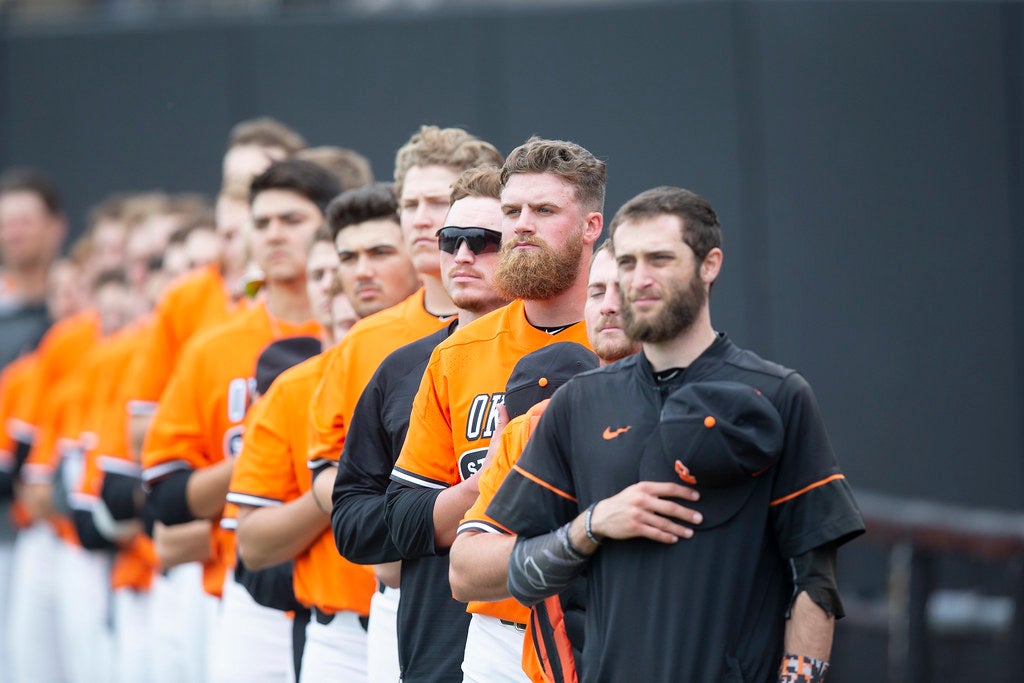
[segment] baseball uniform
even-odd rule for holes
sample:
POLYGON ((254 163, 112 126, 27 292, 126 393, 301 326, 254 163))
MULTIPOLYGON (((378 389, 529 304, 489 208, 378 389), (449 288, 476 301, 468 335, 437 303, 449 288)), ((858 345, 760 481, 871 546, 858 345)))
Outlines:
MULTIPOLYGON (((386 512, 386 520, 394 543, 403 557, 414 558, 442 555, 434 547, 433 509, 437 496, 441 491, 472 476, 480 466, 494 430, 494 406, 503 402, 506 383, 517 361, 532 350, 560 341, 573 341, 589 347, 584 323, 575 323, 552 334, 534 327, 527 320, 523 301, 515 301, 458 330, 433 351, 413 403, 408 434, 391 475, 386 512)), ((400 609, 420 610, 417 595, 404 592, 400 609)), ((520 612, 509 627, 499 622, 499 628, 514 628, 527 620, 520 612)))
MULTIPOLYGON (((454 331, 456 324, 451 322, 447 327, 394 351, 380 365, 360 397, 353 415, 338 468, 333 495, 332 525, 339 552, 353 561, 366 564, 384 563, 403 559, 391 541, 384 519, 385 497, 391 471, 405 440, 411 407, 425 367, 434 348, 454 331)), ((402 676, 407 681, 461 681, 462 651, 469 619, 462 604, 452 599, 446 578, 448 570, 447 558, 430 556, 403 560, 401 577, 402 595, 415 594, 419 609, 403 609, 399 598, 396 617, 398 657, 402 676)), ((392 589, 387 589, 377 601, 386 599, 392 589)))
MULTIPOLYGON (((228 501, 256 507, 278 506, 292 502, 312 488, 312 473, 308 466, 309 401, 324 372, 326 357, 321 354, 283 372, 254 406, 240 456, 233 471, 228 501)), ((304 605, 316 610, 320 620, 312 619, 307 629, 306 652, 303 657, 302 679, 324 673, 322 663, 330 657, 316 649, 327 638, 319 638, 317 632, 329 625, 320 623, 340 613, 365 617, 369 614, 370 598, 377 584, 371 570, 353 564, 339 556, 329 530, 325 532, 294 559, 293 578, 295 597, 304 605)), ((366 662, 365 630, 348 634, 354 646, 340 656, 344 661, 333 673, 365 678, 366 662)), ((329 646, 331 650, 338 650, 340 646, 329 646)))
POLYGON ((800 375, 734 346, 723 334, 687 368, 660 380, 642 353, 609 366, 577 376, 555 394, 522 455, 486 511, 495 522, 522 536, 536 536, 568 523, 595 501, 600 501, 641 480, 684 481, 701 492, 701 501, 685 504, 705 514, 693 537, 670 545, 639 538, 604 543, 590 559, 585 646, 578 664, 584 681, 681 680, 712 683, 731 679, 770 680, 781 662, 785 616, 794 592, 788 560, 825 544, 840 544, 863 532, 863 524, 849 488, 835 460, 810 387, 800 375), (734 462, 733 450, 722 447, 701 463, 689 460, 692 452, 704 454, 699 439, 733 434, 732 408, 756 404, 773 440, 773 447, 745 447, 742 452, 765 466, 755 472, 734 462), (663 406, 679 410, 687 404, 701 420, 685 424, 691 435, 682 443, 664 442, 663 406), (693 398, 707 394, 719 396, 710 411, 693 398), (739 396, 731 404, 721 396, 739 396))

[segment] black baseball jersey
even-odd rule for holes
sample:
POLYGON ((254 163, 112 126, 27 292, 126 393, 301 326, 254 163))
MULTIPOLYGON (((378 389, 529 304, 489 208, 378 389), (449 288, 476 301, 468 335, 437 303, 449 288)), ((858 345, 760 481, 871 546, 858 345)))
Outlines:
MULTIPOLYGON (((385 496, 393 467, 405 440, 413 401, 425 368, 435 346, 451 334, 458 323, 453 322, 449 327, 395 350, 382 362, 361 395, 351 421, 338 467, 333 494, 332 525, 336 543, 341 554, 350 561, 363 564, 375 564, 403 559, 393 542, 384 520, 385 496)), ((470 616, 465 612, 465 605, 453 600, 448 582, 449 558, 431 555, 403 560, 400 599, 397 618, 400 665, 404 682, 454 683, 462 681, 461 663, 470 616)), ((437 492, 431 490, 431 506, 437 492)))
MULTIPOLYGON (((781 660, 786 613, 793 595, 793 585, 787 560, 826 543, 842 544, 863 532, 864 526, 848 485, 838 467, 811 388, 801 375, 736 347, 722 334, 714 343, 675 379, 676 388, 695 382, 729 381, 751 386, 769 400, 781 417, 785 437, 776 463, 756 477, 752 492, 739 512, 722 524, 703 530, 697 524, 694 536, 668 545, 644 539, 607 540, 590 560, 585 650, 579 663, 582 681, 685 681, 692 683, 771 679, 781 660)), ((641 456, 651 435, 657 431, 664 395, 643 353, 577 376, 555 394, 523 454, 488 508, 488 515, 517 534, 529 537, 545 533, 570 521, 590 505, 640 481, 641 456)))

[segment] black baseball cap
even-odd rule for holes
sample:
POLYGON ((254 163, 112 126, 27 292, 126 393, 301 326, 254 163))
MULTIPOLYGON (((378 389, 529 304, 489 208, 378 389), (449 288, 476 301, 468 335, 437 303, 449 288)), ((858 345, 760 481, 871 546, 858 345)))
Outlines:
POLYGON ((580 344, 573 342, 558 342, 540 348, 522 357, 515 366, 506 385, 505 403, 510 419, 526 413, 531 407, 545 399, 550 398, 554 391, 578 373, 598 367, 598 358, 593 352, 580 344))
POLYGON ((273 381, 285 370, 322 352, 322 345, 319 339, 309 336, 299 336, 281 339, 269 344, 258 357, 255 373, 256 387, 257 392, 262 395, 268 391, 273 381))
POLYGON ((688 383, 668 396, 662 409, 659 424, 646 446, 640 465, 640 480, 672 481, 695 488, 700 494, 700 501, 678 501, 683 505, 702 513, 703 521, 693 527, 697 531, 708 529, 725 523, 737 514, 752 493, 758 477, 776 463, 782 450, 784 433, 781 417, 772 403, 756 388, 742 383, 726 381, 688 383))

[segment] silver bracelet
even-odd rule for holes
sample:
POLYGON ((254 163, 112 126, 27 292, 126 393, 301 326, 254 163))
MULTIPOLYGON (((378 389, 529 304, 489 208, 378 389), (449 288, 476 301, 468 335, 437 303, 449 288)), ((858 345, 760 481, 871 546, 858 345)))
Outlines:
POLYGON ((592 528, 592 516, 597 503, 596 501, 588 507, 585 514, 585 532, 588 539, 596 545, 600 545, 602 541, 597 538, 593 533, 592 528))

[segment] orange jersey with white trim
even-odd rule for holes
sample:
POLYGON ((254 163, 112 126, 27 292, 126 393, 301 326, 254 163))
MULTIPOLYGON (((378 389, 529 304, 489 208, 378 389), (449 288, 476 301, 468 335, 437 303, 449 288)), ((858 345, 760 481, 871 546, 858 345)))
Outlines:
POLYGON ((0 435, 0 469, 12 469, 14 464, 13 460, 16 441, 30 443, 34 434, 34 430, 28 421, 28 407, 26 398, 32 384, 38 380, 38 355, 31 353, 20 357, 6 366, 0 374, 0 424, 2 428, 0 435))
POLYGON ((227 321, 244 303, 236 304, 229 295, 219 268, 214 263, 184 274, 169 285, 154 310, 152 329, 147 342, 139 349, 126 383, 126 389, 131 408, 138 415, 154 409, 169 381, 174 368, 187 341, 197 332, 208 329, 227 321))
POLYGON ((398 348, 428 335, 451 322, 451 317, 441 318, 427 312, 424 305, 424 291, 420 289, 400 303, 357 322, 339 344, 327 352, 327 365, 323 377, 312 398, 310 408, 312 431, 309 460, 312 466, 337 461, 343 449, 347 424, 351 419, 361 393, 384 358, 398 348))
MULTIPOLYGON (((111 472, 140 476, 140 467, 130 453, 127 438, 128 420, 125 387, 120 380, 128 372, 140 347, 148 338, 152 320, 145 320, 124 331, 107 354, 96 382, 95 408, 91 413, 96 424, 90 427, 96 434, 95 447, 85 453, 85 470, 81 490, 83 502, 92 499, 98 504, 104 477, 111 472)), ((154 572, 158 570, 159 566, 152 540, 141 532, 118 546, 111 576, 112 589, 128 589, 145 592, 149 590, 154 572)))
MULTIPOLYGON (((253 377, 258 356, 272 341, 293 336, 320 336, 320 324, 312 320, 297 324, 273 318, 264 304, 260 303, 234 315, 229 321, 193 336, 184 349, 159 404, 143 446, 142 459, 144 481, 153 482, 177 470, 202 468, 236 455, 241 445, 243 425, 254 385, 253 377)), ((214 546, 222 551, 204 565, 204 587, 210 594, 219 596, 226 568, 234 564, 234 557, 225 553, 229 544, 233 549, 233 535, 214 523, 214 546), (218 538, 225 533, 231 537, 231 544, 218 538)))
POLYGON ((98 315, 92 310, 86 310, 55 323, 44 336, 37 350, 39 367, 38 372, 38 380, 30 386, 30 395, 26 398, 31 416, 30 424, 38 427, 52 409, 51 394, 55 384, 72 373, 78 366, 85 354, 100 337, 100 329, 98 315))
POLYGON ((409 486, 425 488, 446 488, 465 480, 476 472, 485 454, 495 427, 494 406, 504 402, 505 386, 515 365, 521 357, 548 344, 565 341, 576 342, 590 349, 584 322, 578 322, 553 335, 532 326, 526 318, 523 301, 517 300, 482 317, 456 332, 436 347, 431 356, 413 404, 407 438, 392 474, 392 480, 409 486))
POLYGON ((147 324, 138 323, 98 342, 94 350, 83 362, 86 374, 80 382, 80 388, 88 393, 81 396, 82 408, 79 419, 77 439, 83 444, 84 458, 83 475, 75 492, 93 500, 99 496, 102 484, 102 472, 98 460, 102 456, 127 459, 126 415, 120 381, 127 371, 140 341, 147 333, 147 324))
MULTIPOLYGON (((31 423, 31 406, 29 401, 39 374, 39 358, 34 352, 20 357, 6 366, 0 376, 0 448, 0 470, 11 472, 17 467, 15 460, 18 443, 31 444, 35 437, 36 429, 31 423)), ((31 522, 31 518, 23 503, 15 499, 9 511, 16 527, 20 528, 28 526, 31 522)))
MULTIPOLYGON (((309 429, 308 404, 326 368, 327 357, 321 354, 283 372, 253 407, 240 454, 234 468, 228 498, 229 502, 260 507, 281 505, 294 501, 312 488, 312 474, 307 462, 309 429)), ((296 598, 302 603, 332 613, 345 610, 367 615, 376 581, 370 568, 350 563, 339 555, 330 528, 294 559, 294 587, 296 598)))
MULTIPOLYGON (((478 482, 479 494, 477 499, 466 513, 459 526, 459 533, 468 530, 483 532, 511 533, 486 514, 486 508, 519 457, 549 400, 547 399, 535 405, 526 413, 511 420, 500 435, 500 444, 491 461, 482 473, 478 482)), ((531 632, 534 623, 530 616, 530 610, 514 599, 510 599, 494 602, 471 601, 467 607, 467 612, 481 614, 507 620, 528 624, 527 633, 524 638, 522 663, 524 672, 536 683, 543 683, 545 679, 531 632)))
MULTIPOLYGON (((478 480, 479 494, 477 499, 464 516, 459 526, 459 533, 469 530, 490 533, 510 533, 486 515, 486 507, 519 457, 536 423, 547 404, 546 399, 532 408, 525 414, 512 419, 500 435, 500 444, 491 461, 478 480)), ((530 610, 514 599, 510 598, 492 602, 474 601, 468 602, 467 611, 520 623, 528 623, 530 610)))

